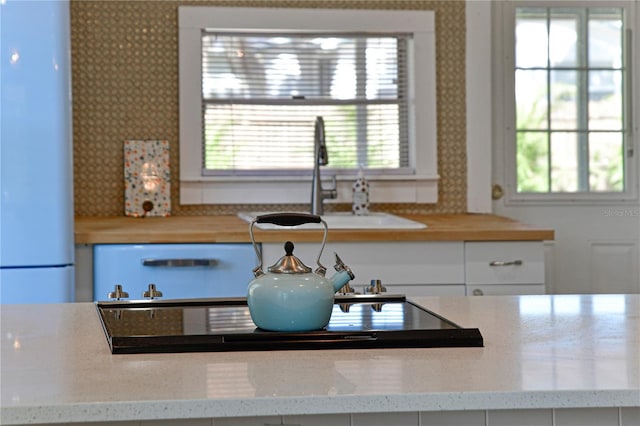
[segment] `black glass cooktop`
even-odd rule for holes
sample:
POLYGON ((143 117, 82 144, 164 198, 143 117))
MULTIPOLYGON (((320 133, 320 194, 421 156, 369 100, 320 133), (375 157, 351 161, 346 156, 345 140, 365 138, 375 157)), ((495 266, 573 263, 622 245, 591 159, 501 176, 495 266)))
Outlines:
POLYGON ((384 348, 456 347, 483 347, 483 339, 478 328, 463 328, 441 316, 406 300, 404 295, 355 295, 351 296, 337 296, 330 322, 325 329, 311 332, 272 332, 259 329, 252 322, 245 298, 217 299, 162 300, 96 302, 96 306, 112 353, 200 352, 213 351, 282 350, 384 348))

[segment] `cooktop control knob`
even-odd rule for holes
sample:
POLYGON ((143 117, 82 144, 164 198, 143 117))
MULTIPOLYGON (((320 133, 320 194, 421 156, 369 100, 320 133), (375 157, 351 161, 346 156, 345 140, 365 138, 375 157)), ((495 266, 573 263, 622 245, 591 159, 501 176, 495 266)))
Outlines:
POLYGON ((349 283, 346 283, 345 285, 338 290, 338 293, 342 295, 354 294, 358 294, 353 287, 351 287, 349 283))
POLYGON ((388 290, 382 285, 382 281, 378 279, 375 279, 370 281, 370 286, 365 288, 365 293, 374 294, 379 294, 388 290))
POLYGON ((120 300, 120 299, 129 297, 129 295, 127 292, 123 291, 122 285, 118 284, 116 284, 113 292, 109 292, 107 297, 110 299, 120 300))
POLYGON ((163 296, 162 292, 156 289, 156 285, 154 284, 149 284, 148 286, 148 290, 143 293, 143 297, 145 298, 152 299, 159 298, 163 296))

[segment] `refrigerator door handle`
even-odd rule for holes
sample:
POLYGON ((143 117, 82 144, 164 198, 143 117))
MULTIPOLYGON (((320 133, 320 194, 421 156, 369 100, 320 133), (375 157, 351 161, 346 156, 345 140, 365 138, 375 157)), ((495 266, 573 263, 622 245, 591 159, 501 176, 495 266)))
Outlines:
POLYGON ((218 260, 213 258, 180 258, 158 259, 149 258, 147 259, 142 259, 142 265, 150 267, 213 267, 218 265, 218 260))

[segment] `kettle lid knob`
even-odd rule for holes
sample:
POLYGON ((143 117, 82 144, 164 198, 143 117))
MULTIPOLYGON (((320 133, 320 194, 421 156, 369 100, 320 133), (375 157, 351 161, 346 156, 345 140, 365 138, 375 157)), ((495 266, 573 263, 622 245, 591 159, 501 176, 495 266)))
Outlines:
POLYGON ((285 256, 281 257, 276 263, 268 268, 269 272, 273 273, 296 274, 309 273, 313 270, 302 263, 297 257, 293 255, 294 245, 291 241, 287 241, 284 245, 285 252, 285 256))

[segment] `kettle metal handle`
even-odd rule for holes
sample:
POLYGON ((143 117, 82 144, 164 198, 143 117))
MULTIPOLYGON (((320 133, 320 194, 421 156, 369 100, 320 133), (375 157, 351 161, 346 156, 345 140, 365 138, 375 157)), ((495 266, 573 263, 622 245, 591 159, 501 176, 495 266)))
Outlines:
POLYGON ((254 276, 258 277, 265 274, 262 270, 263 261, 262 254, 256 245, 253 232, 253 228, 256 223, 268 223, 280 226, 296 226, 308 223, 321 223, 324 228, 324 234, 320 250, 316 262, 318 266, 314 273, 324 276, 326 273, 326 268, 321 264, 320 259, 326 243, 328 232, 328 224, 318 215, 303 213, 286 213, 274 213, 257 216, 250 222, 249 229, 250 237, 259 262, 258 266, 253 269, 254 276))
POLYGON ((256 223, 269 223, 281 226, 296 226, 308 223, 321 223, 322 219, 320 216, 306 213, 273 213, 257 216, 255 219, 256 223))

